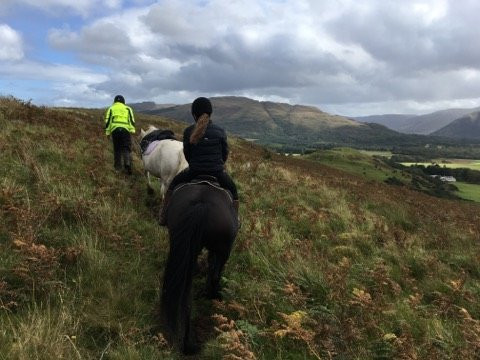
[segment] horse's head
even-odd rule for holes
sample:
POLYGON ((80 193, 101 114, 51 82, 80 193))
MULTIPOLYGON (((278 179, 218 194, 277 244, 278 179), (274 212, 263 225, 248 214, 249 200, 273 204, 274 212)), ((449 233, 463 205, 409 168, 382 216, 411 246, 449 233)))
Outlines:
POLYGON ((156 130, 158 130, 159 129, 152 125, 149 125, 148 129, 146 130, 141 129, 140 136, 140 140, 144 138, 147 135, 156 130))

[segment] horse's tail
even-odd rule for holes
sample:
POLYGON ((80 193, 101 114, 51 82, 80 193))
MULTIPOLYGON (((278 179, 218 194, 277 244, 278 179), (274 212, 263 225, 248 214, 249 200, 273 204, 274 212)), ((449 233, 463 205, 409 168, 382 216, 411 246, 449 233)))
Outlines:
POLYGON ((202 246, 201 239, 204 231, 207 214, 207 206, 201 202, 188 209, 176 223, 173 228, 169 229, 170 235, 170 249, 164 276, 161 300, 161 315, 163 323, 166 328, 167 336, 171 338, 170 340, 183 346, 184 335, 190 331, 188 330, 190 314, 190 293, 195 263, 202 246))

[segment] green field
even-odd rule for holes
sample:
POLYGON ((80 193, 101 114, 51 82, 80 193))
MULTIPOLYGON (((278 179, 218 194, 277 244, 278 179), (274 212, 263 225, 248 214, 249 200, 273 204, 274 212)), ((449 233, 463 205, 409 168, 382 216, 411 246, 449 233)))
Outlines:
POLYGON ((480 185, 475 184, 471 184, 460 182, 456 182, 455 185, 459 190, 457 194, 459 196, 465 199, 480 202, 480 185))
POLYGON ((405 162, 400 164, 407 166, 418 165, 429 166, 437 164, 443 167, 444 166, 448 168, 467 168, 475 170, 480 170, 480 160, 462 159, 437 159, 430 162, 417 162, 419 163, 412 162, 405 162))

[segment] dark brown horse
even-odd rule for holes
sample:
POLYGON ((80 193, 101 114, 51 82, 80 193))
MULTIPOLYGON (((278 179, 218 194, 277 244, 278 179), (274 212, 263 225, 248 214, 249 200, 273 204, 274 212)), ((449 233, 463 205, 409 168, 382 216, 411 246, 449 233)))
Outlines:
POLYGON ((170 250, 164 274, 160 313, 162 324, 168 339, 184 353, 189 354, 197 352, 199 348, 192 340, 190 323, 191 303, 191 292, 192 280, 198 256, 203 248, 208 249, 208 268, 206 284, 206 296, 211 299, 220 299, 220 277, 225 264, 229 257, 238 228, 237 216, 229 193, 222 189, 205 183, 182 185, 173 193, 167 213, 167 224, 170 241, 170 250))

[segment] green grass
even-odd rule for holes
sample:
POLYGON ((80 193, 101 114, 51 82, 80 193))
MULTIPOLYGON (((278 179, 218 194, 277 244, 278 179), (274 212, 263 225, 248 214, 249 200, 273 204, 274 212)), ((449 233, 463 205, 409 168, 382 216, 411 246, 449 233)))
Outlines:
POLYGON ((456 182, 455 185, 459 190, 457 193, 460 197, 469 200, 480 202, 480 185, 475 184, 471 184, 460 182, 456 182))
MULTIPOLYGON (((325 153, 326 166, 310 160, 281 156, 244 140, 232 138, 228 169, 237 183, 240 193, 242 226, 222 278, 224 301, 213 303, 200 298, 203 277, 196 278, 193 295, 194 327, 204 347, 197 359, 328 359, 474 359, 478 357, 480 306, 480 273, 478 269, 480 227, 479 206, 475 203, 445 200, 378 182, 388 170, 359 152, 342 149, 325 153), (337 158, 348 173, 331 169, 337 158)), ((135 172, 131 178, 113 171, 111 145, 101 132, 101 111, 37 109, 16 100, 0 98, 0 169, 0 226, 0 359, 182 359, 153 329, 156 323, 153 313, 158 300, 162 273, 168 250, 168 233, 155 224, 160 199, 148 196, 139 158, 134 156, 135 172)), ((180 133, 184 126, 162 118, 139 115, 137 121, 143 127, 150 123, 180 133)))

